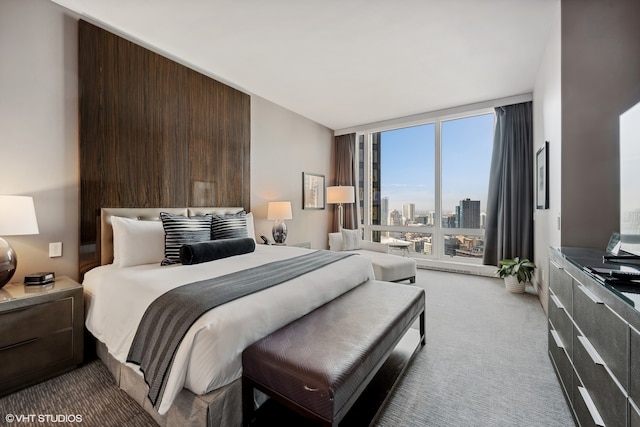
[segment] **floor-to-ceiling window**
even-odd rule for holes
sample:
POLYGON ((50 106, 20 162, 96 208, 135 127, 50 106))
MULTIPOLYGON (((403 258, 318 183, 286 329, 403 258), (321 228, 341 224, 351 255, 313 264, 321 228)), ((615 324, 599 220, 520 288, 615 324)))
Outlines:
POLYGON ((393 250, 420 258, 449 259, 480 264, 483 252, 485 213, 493 139, 494 114, 491 109, 456 116, 438 117, 426 122, 404 127, 396 127, 379 131, 362 132, 358 135, 360 174, 359 187, 361 224, 366 237, 389 244, 393 250))

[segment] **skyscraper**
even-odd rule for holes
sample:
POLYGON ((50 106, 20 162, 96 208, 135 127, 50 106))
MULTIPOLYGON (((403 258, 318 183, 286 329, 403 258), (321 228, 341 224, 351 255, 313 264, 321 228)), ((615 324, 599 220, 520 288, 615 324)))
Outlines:
POLYGON ((395 209, 390 212, 389 217, 389 225, 403 225, 402 222, 403 218, 401 214, 395 209))
POLYGON ((463 228, 475 228, 473 229, 481 228, 481 222, 480 201, 473 201, 468 198, 464 200, 461 200, 459 205, 456 211, 458 218, 458 227, 463 228))
POLYGON ((405 225, 406 224, 410 222, 413 222, 415 218, 415 204, 413 203, 404 203, 403 206, 403 210, 402 214, 404 221, 405 225))
POLYGON ((384 196, 381 200, 381 204, 380 223, 382 225, 389 225, 389 198, 384 196))

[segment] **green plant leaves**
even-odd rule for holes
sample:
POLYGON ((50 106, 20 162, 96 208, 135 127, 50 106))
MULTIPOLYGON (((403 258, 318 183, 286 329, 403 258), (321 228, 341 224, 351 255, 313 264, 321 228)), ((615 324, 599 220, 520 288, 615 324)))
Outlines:
POLYGON ((527 259, 520 260, 519 256, 512 259, 504 259, 499 262, 500 266, 496 273, 499 277, 503 278, 509 276, 515 276, 520 283, 525 282, 529 282, 533 276, 533 272, 536 266, 533 262, 527 259))

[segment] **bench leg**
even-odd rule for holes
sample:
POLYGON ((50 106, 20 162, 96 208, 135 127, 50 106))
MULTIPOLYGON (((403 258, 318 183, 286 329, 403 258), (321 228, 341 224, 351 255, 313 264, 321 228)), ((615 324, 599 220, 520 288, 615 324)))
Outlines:
POLYGON ((412 284, 416 282, 416 280, 415 276, 413 276, 409 278, 410 283, 412 283, 412 284))
POLYGON ((419 320, 420 326, 421 345, 424 346, 426 345, 425 328, 425 313, 424 309, 420 315, 420 322, 419 320))
POLYGON ((242 377, 242 396, 243 418, 243 427, 249 427, 254 417, 254 411, 253 386, 252 382, 244 377, 242 377))

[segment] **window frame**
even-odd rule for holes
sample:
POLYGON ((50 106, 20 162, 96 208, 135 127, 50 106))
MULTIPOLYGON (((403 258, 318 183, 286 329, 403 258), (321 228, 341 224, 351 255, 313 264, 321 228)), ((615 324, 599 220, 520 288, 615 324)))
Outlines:
MULTIPOLYGON (((392 123, 381 126, 364 127, 356 131, 356 155, 354 161, 359 175, 361 150, 359 145, 364 141, 364 149, 362 153, 367 161, 363 161, 364 175, 364 187, 362 192, 364 211, 360 213, 360 203, 357 204, 358 216, 362 221, 359 225, 365 240, 372 240, 373 231, 432 233, 432 254, 413 254, 417 259, 437 260, 450 259, 445 254, 445 244, 444 239, 446 235, 484 236, 485 229, 451 228, 443 228, 440 220, 430 227, 421 227, 378 225, 371 224, 372 196, 372 143, 374 134, 408 127, 434 124, 435 140, 434 178, 435 186, 434 193, 435 217, 441 219, 443 210, 442 203, 442 122, 461 119, 493 113, 495 129, 495 111, 493 106, 476 106, 472 108, 430 114, 422 118, 392 121, 392 123)), ((453 258, 452 262, 480 264, 475 258, 453 258)), ((358 189, 360 184, 358 179, 358 189)))

